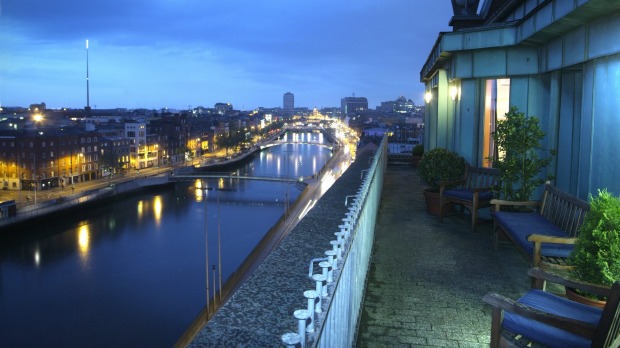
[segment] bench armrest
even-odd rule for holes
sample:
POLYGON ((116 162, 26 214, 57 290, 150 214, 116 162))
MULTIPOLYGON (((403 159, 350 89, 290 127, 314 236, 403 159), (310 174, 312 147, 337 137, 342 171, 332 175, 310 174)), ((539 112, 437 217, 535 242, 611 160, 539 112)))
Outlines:
POLYGON ((538 267, 541 265, 542 253, 541 255, 542 243, 568 244, 575 244, 577 238, 561 237, 553 236, 537 234, 532 234, 527 237, 527 240, 534 243, 533 251, 532 256, 532 262, 533 266, 538 267))
POLYGON ((581 281, 574 280, 567 277, 558 275, 554 273, 548 272, 538 267, 534 267, 536 268, 532 268, 528 271, 528 275, 539 280, 543 280, 562 285, 572 288, 588 292, 599 296, 606 297, 610 296, 611 292, 611 288, 603 285, 589 283, 581 281))
POLYGON ((546 235, 536 234, 532 234, 528 236, 527 240, 536 243, 544 243, 567 244, 575 244, 577 239, 578 238, 568 237, 559 237, 546 235))
POLYGON ((483 301, 497 309, 511 312, 539 322, 566 330, 591 339, 593 336, 596 328, 586 323, 576 320, 556 315, 542 311, 527 305, 522 304, 506 297, 495 293, 490 293, 483 296, 483 301))
POLYGON ((513 201, 497 199, 493 199, 490 203, 495 206, 495 211, 500 211, 502 205, 503 206, 529 206, 533 207, 540 206, 542 202, 538 201, 513 201))

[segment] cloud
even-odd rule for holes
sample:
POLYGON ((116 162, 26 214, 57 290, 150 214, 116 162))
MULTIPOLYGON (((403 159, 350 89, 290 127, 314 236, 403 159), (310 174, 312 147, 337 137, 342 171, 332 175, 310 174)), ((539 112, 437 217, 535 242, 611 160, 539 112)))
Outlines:
POLYGON ((113 0, 45 2, 30 0, 4 2, 0 19, 0 38, 6 43, 4 52, 0 52, 0 62, 11 62, 11 68, 6 73, 0 72, 3 78, 1 101, 14 100, 22 101, 34 98, 27 90, 6 92, 28 83, 14 81, 21 77, 25 80, 38 74, 42 84, 60 80, 78 90, 83 87, 84 61, 84 40, 90 39, 93 98, 104 98, 105 107, 123 106, 129 98, 156 101, 165 100, 181 105, 238 100, 247 106, 279 106, 283 92, 290 91, 296 94, 296 101, 317 105, 338 105, 341 97, 354 93, 368 97, 377 104, 389 95, 392 100, 402 93, 412 98, 413 90, 421 88, 418 73, 440 30, 446 30, 451 11, 449 1, 423 0, 359 1, 211 0, 137 0, 127 1, 113 0), (96 88, 104 88, 105 94, 97 93, 96 88))

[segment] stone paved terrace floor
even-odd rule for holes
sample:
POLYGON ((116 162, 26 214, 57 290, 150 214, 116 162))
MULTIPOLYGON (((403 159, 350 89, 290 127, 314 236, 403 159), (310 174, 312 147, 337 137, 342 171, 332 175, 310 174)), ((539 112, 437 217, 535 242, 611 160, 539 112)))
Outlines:
POLYGON ((489 292, 496 292, 515 299, 529 288, 530 283, 527 273, 528 265, 524 257, 510 244, 500 245, 497 251, 493 250, 492 223, 481 224, 475 233, 471 233, 469 216, 462 214, 446 218, 442 224, 438 218, 427 214, 422 193, 425 186, 421 183, 415 169, 409 166, 399 166, 389 165, 387 172, 377 224, 369 277, 357 340, 357 347, 488 347, 490 336, 490 306, 483 304, 482 297, 489 292))

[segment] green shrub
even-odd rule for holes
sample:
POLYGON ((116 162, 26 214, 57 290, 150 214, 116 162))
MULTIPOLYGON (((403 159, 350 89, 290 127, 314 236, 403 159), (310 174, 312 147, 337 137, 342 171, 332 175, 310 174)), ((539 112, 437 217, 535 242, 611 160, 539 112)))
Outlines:
POLYGON ((505 114, 506 118, 497 122, 496 128, 492 135, 500 155, 495 158, 487 158, 500 172, 500 179, 501 185, 499 192, 501 198, 513 201, 526 201, 531 199, 533 192, 547 180, 552 177, 545 178, 540 176, 541 170, 550 164, 555 152, 550 150, 549 156, 542 158, 538 155, 541 151, 540 141, 546 136, 539 126, 539 120, 534 116, 529 117, 518 111, 518 107, 511 107, 509 112, 505 114))
POLYGON ((414 146, 412 150, 412 155, 415 156, 422 156, 424 153, 424 145, 422 144, 418 144, 414 146))
POLYGON ((576 279, 595 284, 610 285, 620 278, 620 197, 611 195, 606 189, 598 191, 598 197, 590 196, 590 210, 586 215, 574 249, 568 262, 576 267, 572 274, 576 279))
POLYGON ((464 158, 456 153, 443 148, 434 148, 424 154, 418 166, 418 172, 421 178, 426 184, 430 185, 432 190, 439 191, 439 182, 459 179, 463 177, 467 163, 464 158))

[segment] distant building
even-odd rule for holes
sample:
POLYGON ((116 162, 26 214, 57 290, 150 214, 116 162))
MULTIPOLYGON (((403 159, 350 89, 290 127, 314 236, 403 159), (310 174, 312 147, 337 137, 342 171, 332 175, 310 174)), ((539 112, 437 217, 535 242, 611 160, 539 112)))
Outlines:
POLYGON ((145 168, 147 166, 146 149, 146 123, 140 122, 134 123, 125 123, 125 138, 130 138, 130 164, 132 168, 137 169, 145 168))
POLYGON ((33 130, 17 130, 1 131, 0 136, 0 173, 2 189, 13 190, 43 190, 55 187, 60 187, 78 182, 93 180, 99 177, 99 161, 100 137, 98 133, 82 131, 75 129, 37 131, 33 130))
POLYGON ((346 97, 341 99, 341 107, 342 115, 347 115, 368 110, 368 103, 367 98, 363 97, 346 97))
POLYGON ((116 173, 126 172, 130 167, 131 139, 125 137, 115 136, 102 136, 101 145, 101 164, 103 172, 103 175, 108 175, 116 173))
POLYGON ((406 113, 410 113, 414 112, 415 108, 414 102, 411 99, 407 100, 404 96, 400 96, 397 100, 391 101, 381 102, 381 106, 376 109, 382 112, 392 112, 405 114, 406 113))
POLYGON ((286 92, 283 96, 283 111, 286 113, 292 113, 294 110, 294 94, 290 92, 286 92))
POLYGON ((218 114, 224 115, 229 112, 233 110, 233 107, 231 103, 216 103, 214 106, 218 114))

